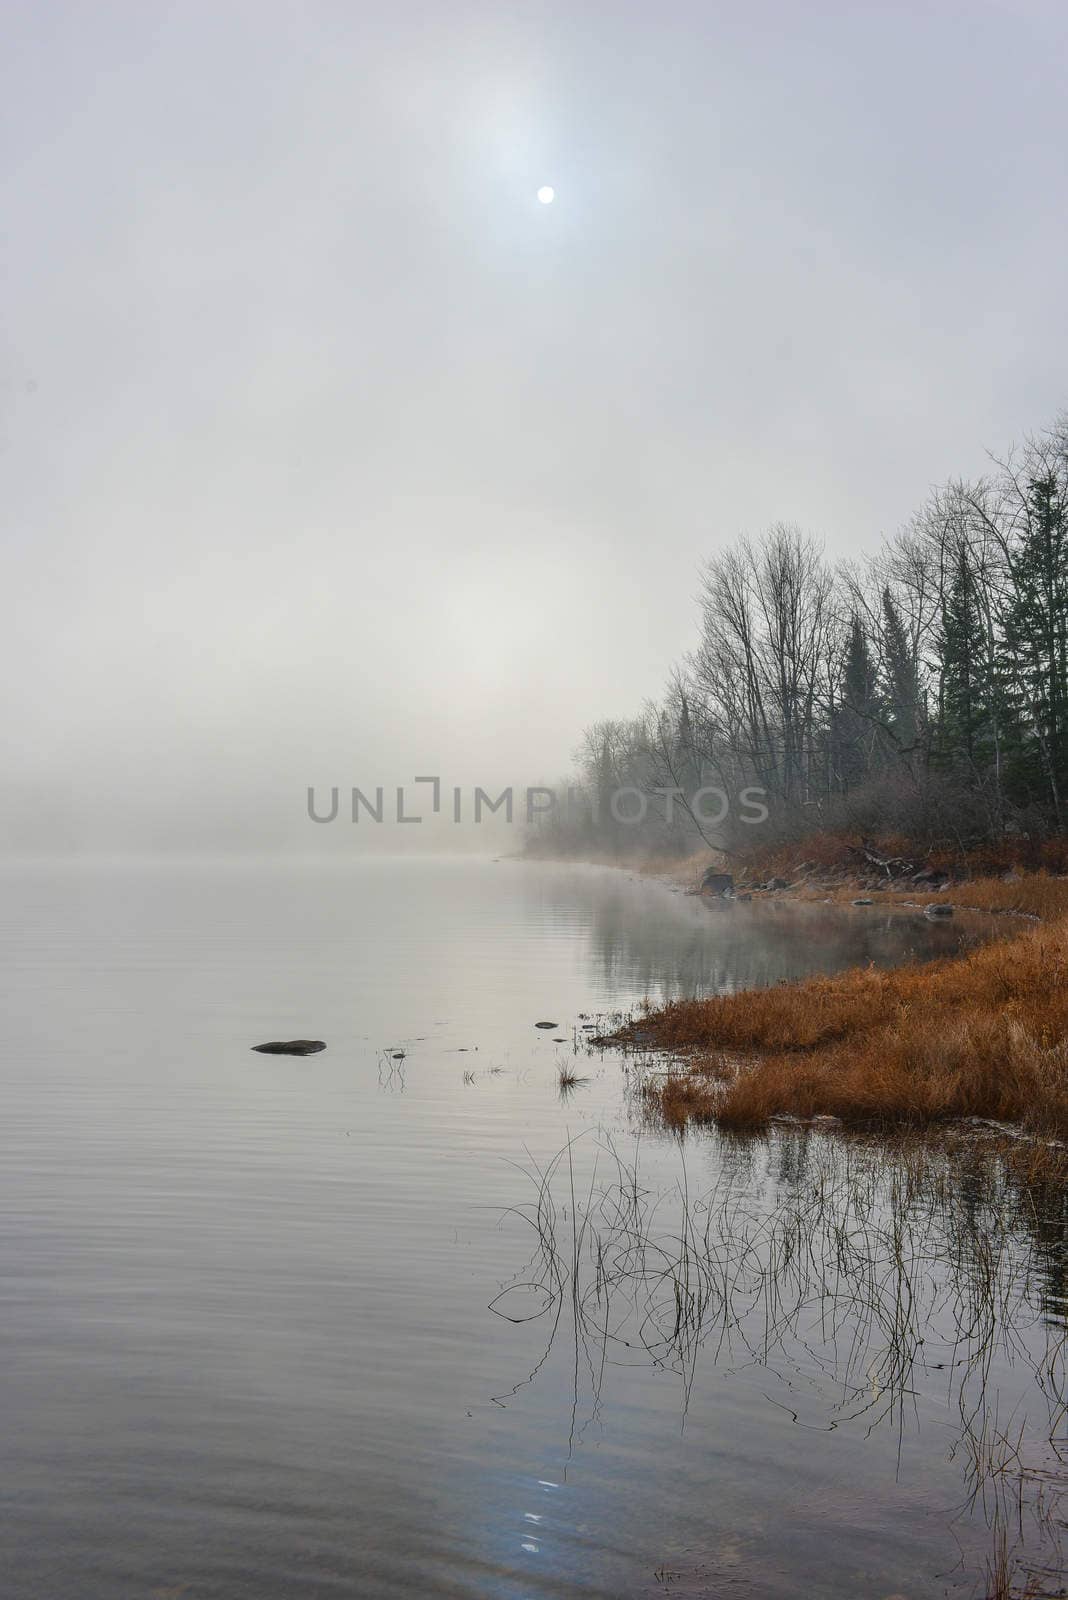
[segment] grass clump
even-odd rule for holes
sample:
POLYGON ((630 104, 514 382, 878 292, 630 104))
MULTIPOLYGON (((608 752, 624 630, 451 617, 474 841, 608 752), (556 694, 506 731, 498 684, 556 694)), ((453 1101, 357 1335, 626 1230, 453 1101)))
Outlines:
MULTIPOLYGON (((1068 907, 1053 922, 1039 926, 1017 923, 1010 934, 962 956, 895 970, 858 969, 761 990, 676 1002, 645 1016, 629 1030, 642 1045, 684 1056, 684 1065, 648 1087, 666 1120, 712 1119, 727 1128, 757 1128, 774 1115, 833 1116, 850 1123, 916 1125, 970 1116, 1017 1124, 1040 1136, 1068 1139, 1068 907)), ((1063 905, 1068 884, 1051 889, 1033 885, 1018 898, 1063 905)))
MULTIPOLYGON (((863 889, 875 905, 924 905, 945 902, 963 911, 975 910, 1001 914, 1014 914, 1044 920, 1068 916, 1068 879, 1041 872, 1022 875, 1012 874, 996 879, 973 879, 950 884, 941 890, 932 891, 913 883, 897 883, 887 888, 866 884, 863 889)), ((841 885, 806 885, 799 892, 798 898, 828 900, 850 904, 858 893, 855 882, 841 885)))

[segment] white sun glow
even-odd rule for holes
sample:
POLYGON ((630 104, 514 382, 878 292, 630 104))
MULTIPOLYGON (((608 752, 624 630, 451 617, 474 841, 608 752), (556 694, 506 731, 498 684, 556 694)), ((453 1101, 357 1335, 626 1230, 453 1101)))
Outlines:
POLYGON ((547 185, 539 188, 537 192, 537 197, 540 202, 545 205, 551 204, 555 197, 555 192, 552 187, 547 185))

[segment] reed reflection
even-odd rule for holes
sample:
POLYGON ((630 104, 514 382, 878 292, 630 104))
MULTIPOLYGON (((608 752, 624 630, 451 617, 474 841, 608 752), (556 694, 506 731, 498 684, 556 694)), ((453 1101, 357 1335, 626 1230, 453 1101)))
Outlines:
POLYGON ((600 1132, 571 1141, 546 1162, 527 1164, 530 1198, 507 1213, 529 1252, 489 1309, 506 1324, 534 1324, 544 1330, 537 1360, 496 1403, 505 1407, 541 1378, 557 1346, 573 1377, 566 1456, 611 1407, 616 1370, 642 1362, 677 1377, 679 1416, 684 1424, 709 1372, 763 1374, 764 1402, 807 1431, 857 1430, 872 1442, 887 1434, 901 1468, 907 1446, 925 1428, 947 1429, 947 1454, 960 1468, 958 1504, 946 1511, 947 1547, 964 1527, 990 1529, 989 1562, 1034 1575, 1057 1569, 1068 1490, 1063 1453, 1068 1371, 1064 1195, 1056 1185, 1022 1179, 1019 1166, 980 1146, 954 1153, 915 1141, 876 1145, 785 1129, 766 1140, 717 1139, 711 1186, 703 1189, 690 1168, 706 1165, 692 1143, 678 1145, 676 1180, 670 1185, 646 1172, 640 1148, 600 1132))

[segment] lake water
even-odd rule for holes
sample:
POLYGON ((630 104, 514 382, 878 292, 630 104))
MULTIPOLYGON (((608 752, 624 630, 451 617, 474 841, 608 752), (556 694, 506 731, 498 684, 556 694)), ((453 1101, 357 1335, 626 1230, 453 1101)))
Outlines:
POLYGON ((354 864, 11 865, 2 871, 3 1211, 0 1268, 4 1596, 14 1600, 274 1600, 283 1597, 801 1596, 974 1595, 1001 1511, 978 1458, 1023 1427, 1028 1469, 1038 1474, 1063 1387, 1064 1217, 1018 1219, 980 1176, 917 1175, 827 1134, 785 1129, 749 1142, 696 1132, 681 1142, 643 1123, 635 1064, 584 1048, 584 1022, 673 994, 741 987, 860 961, 894 962, 956 948, 969 930, 875 909, 713 906, 619 872, 512 862, 407 859, 354 864), (299 1060, 252 1053, 255 1042, 296 1036, 326 1039, 326 1052, 299 1060), (586 1080, 561 1091, 562 1064, 586 1080))

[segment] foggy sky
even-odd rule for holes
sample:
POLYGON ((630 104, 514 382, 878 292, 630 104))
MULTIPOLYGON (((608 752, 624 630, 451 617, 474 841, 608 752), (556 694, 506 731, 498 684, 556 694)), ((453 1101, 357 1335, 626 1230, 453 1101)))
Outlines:
POLYGON ((634 713, 692 641, 698 564, 734 536, 788 518, 854 556, 900 526, 935 481, 983 471, 985 447, 1002 448, 1064 407, 1068 25, 1062 5, 598 5, 230 3, 6 4, 3 11, 0 459, 5 494, 1 847, 307 843, 306 785, 377 785, 438 771, 446 783, 540 782, 563 774, 584 723, 634 713))

